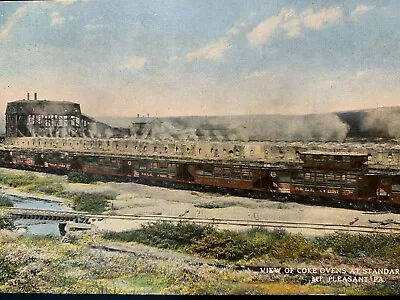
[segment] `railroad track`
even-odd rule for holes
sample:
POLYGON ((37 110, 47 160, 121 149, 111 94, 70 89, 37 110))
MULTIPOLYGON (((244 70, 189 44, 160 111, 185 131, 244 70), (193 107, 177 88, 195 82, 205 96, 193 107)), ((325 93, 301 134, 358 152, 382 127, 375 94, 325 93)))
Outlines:
POLYGON ((391 233, 400 234, 400 222, 376 221, 369 220, 371 225, 338 224, 326 223, 299 222, 283 221, 253 220, 239 219, 205 218, 178 216, 148 215, 136 215, 132 214, 116 215, 92 214, 81 212, 72 212, 48 210, 29 209, 7 208, 7 212, 12 218, 33 219, 46 219, 45 216, 48 216, 48 220, 70 221, 75 220, 87 220, 91 222, 98 220, 109 219, 126 220, 137 221, 145 223, 150 222, 164 221, 171 222, 190 222, 198 224, 213 225, 241 226, 246 227, 274 228, 291 229, 305 229, 331 231, 351 232, 358 233, 391 233), (393 224, 396 226, 387 226, 393 224))

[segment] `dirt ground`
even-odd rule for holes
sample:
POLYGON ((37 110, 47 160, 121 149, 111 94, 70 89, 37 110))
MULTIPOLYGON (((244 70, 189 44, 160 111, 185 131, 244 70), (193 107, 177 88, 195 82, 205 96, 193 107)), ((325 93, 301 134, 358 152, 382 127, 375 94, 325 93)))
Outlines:
MULTIPOLYGON (((347 209, 306 205, 290 202, 278 202, 265 199, 257 199, 227 195, 223 195, 183 190, 176 190, 133 183, 118 183, 114 182, 91 184, 68 183, 66 176, 59 176, 50 174, 36 173, 37 175, 50 177, 61 182, 64 186, 65 190, 70 192, 101 193, 112 193, 117 195, 115 200, 111 200, 112 214, 126 214, 194 217, 211 219, 216 218, 223 218, 241 220, 257 220, 338 224, 351 224, 375 227, 377 224, 369 221, 381 221, 392 220, 400 223, 400 215, 391 213, 374 213, 347 209), (217 208, 205 208, 207 204, 217 208)), ((101 231, 106 230, 119 231, 141 227, 140 223, 135 221, 108 219, 93 222, 94 228, 101 231)), ((6 187, 2 187, 1 192, 23 196, 30 196, 67 203, 68 200, 52 196, 28 194, 6 187)), ((331 231, 318 231, 299 227, 285 230, 294 233, 300 233, 306 236, 320 235, 333 232, 331 231)), ((27 172, 18 170, 0 169, 1 172, 27 172)), ((244 228, 239 226, 219 227, 239 230, 244 228)), ((387 226, 400 228, 399 224, 392 224, 387 226)))

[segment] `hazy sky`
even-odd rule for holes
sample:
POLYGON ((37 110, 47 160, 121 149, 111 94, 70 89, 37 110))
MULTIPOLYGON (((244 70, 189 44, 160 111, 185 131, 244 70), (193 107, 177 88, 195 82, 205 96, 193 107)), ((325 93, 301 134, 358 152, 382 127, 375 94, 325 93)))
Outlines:
POLYGON ((4 112, 6 102, 26 98, 26 92, 38 93, 40 99, 75 101, 81 103, 82 111, 91 116, 133 116, 145 114, 156 116, 203 115, 289 114, 315 113, 399 105, 400 83, 400 1, 301 0, 297 1, 269 0, 113 0, 107 1, 94 0, 90 1, 0 2, 0 111, 4 112))

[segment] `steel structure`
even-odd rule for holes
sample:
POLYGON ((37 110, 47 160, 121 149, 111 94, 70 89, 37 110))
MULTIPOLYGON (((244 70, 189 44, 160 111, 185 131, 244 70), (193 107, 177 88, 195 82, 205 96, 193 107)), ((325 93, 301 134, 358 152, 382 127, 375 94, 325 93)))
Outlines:
MULTIPOLYGON (((29 100, 29 92, 27 99, 19 100, 8 103, 6 109, 6 137, 10 138, 23 137, 45 137, 56 138, 77 137, 82 138, 87 137, 91 138, 104 135, 107 130, 109 136, 117 135, 121 134, 119 130, 108 125, 97 121, 81 113, 80 104, 72 102, 62 101, 38 100, 36 92, 33 100, 29 100)), ((128 132, 127 128, 125 131, 128 132)))
POLYGON ((73 136, 82 137, 84 134, 84 128, 87 127, 87 120, 82 116, 80 106, 78 103, 59 101, 37 100, 35 95, 35 100, 21 100, 12 102, 7 104, 6 113, 6 137, 34 137, 38 136, 47 137, 58 137, 73 136))

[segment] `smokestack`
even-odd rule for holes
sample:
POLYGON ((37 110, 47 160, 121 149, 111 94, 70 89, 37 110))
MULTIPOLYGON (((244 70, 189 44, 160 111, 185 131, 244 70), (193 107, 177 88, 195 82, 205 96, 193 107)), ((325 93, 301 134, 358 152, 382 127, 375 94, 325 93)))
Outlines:
POLYGON ((27 100, 29 100, 30 95, 28 91, 27 96, 27 100))
POLYGON ((34 100, 37 100, 37 93, 35 91, 34 96, 34 100))

